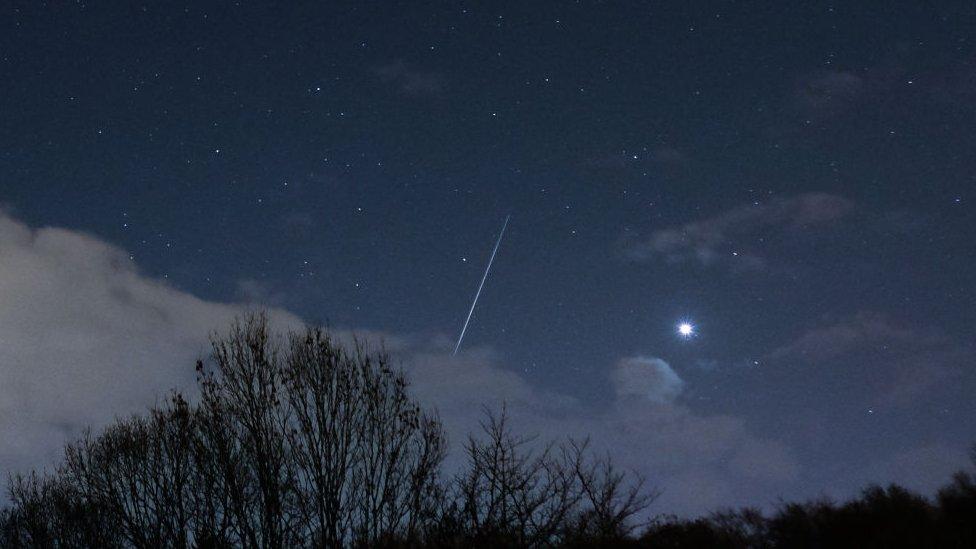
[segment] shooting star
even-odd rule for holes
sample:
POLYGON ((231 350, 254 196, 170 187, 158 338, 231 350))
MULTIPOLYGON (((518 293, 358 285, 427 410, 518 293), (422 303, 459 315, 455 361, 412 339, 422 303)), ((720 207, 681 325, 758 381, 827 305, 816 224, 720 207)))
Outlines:
POLYGON ((495 244, 491 255, 483 276, 479 285, 468 313, 456 345, 452 355, 456 355, 460 347, 467 328, 488 275, 493 261, 497 252, 511 215, 507 215, 505 219, 497 240, 495 244))

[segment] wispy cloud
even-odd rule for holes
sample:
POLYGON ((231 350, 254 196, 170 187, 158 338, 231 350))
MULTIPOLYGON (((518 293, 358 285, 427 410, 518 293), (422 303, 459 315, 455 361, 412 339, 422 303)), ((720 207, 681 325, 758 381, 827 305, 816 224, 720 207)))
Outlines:
POLYGON ((888 316, 876 312, 862 311, 845 318, 813 327, 803 333, 789 344, 780 347, 770 353, 770 358, 801 358, 805 360, 822 361, 863 349, 882 346, 887 347, 909 343, 915 346, 937 345, 946 342, 946 338, 933 329, 923 329, 897 323, 888 316))
POLYGON ((843 372, 858 389, 865 402, 878 405, 901 406, 915 402, 947 388, 965 372, 966 351, 936 327, 915 325, 897 321, 888 315, 871 311, 862 311, 848 316, 820 323, 803 332, 792 341, 771 351, 766 358, 769 363, 781 367, 800 366, 804 369, 815 368, 820 376, 829 375, 833 372, 843 372))
POLYGON ((854 102, 862 97, 869 89, 871 82, 864 77, 851 72, 843 71, 823 71, 810 75, 797 83, 793 98, 795 105, 802 113, 820 118, 824 118, 840 114, 848 109, 854 102))
POLYGON ((446 78, 440 73, 419 70, 401 60, 374 68, 374 72, 382 81, 395 87, 405 94, 418 96, 439 94, 444 90, 446 83, 446 78))
POLYGON ((660 258, 670 262, 697 262, 704 265, 726 264, 737 270, 763 269, 767 264, 767 259, 757 243, 775 234, 806 230, 834 222, 848 215, 853 210, 853 203, 844 197, 823 193, 806 193, 787 197, 778 197, 737 207, 714 216, 678 226, 655 231, 646 238, 627 244, 627 255, 634 260, 643 261, 660 258))

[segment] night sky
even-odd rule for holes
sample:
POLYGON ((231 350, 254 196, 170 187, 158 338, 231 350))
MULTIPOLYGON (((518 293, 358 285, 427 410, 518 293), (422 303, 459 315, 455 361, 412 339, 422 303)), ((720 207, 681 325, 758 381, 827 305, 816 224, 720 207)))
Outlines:
POLYGON ((477 397, 514 401, 514 424, 545 436, 593 434, 622 463, 640 470, 665 491, 654 512, 696 513, 727 504, 768 505, 780 497, 847 496, 869 482, 900 482, 925 492, 946 481, 976 439, 976 284, 976 153, 976 8, 966 2, 580 2, 570 2, 70 2, 14 2, 0 14, 0 346, 0 470, 42 466, 81 427, 144 408, 187 377, 210 329, 222 329, 235 305, 272 307, 279 315, 382 336, 413 374, 415 388, 452 421, 453 400, 475 409, 477 397), (450 355, 506 215, 511 218, 457 358, 450 355))

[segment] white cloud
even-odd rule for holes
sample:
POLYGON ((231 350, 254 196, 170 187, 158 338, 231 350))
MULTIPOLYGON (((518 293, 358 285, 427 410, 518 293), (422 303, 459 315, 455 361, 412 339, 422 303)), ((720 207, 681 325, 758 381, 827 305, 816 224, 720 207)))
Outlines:
POLYGON ((638 357, 632 357, 620 361, 612 375, 618 397, 635 397, 661 404, 673 402, 683 389, 684 382, 664 360, 658 358, 638 357))
MULTIPOLYGON (((207 337, 213 329, 223 330, 242 307, 204 301, 139 274, 125 252, 98 239, 76 232, 53 228, 34 230, 0 213, 0 441, 0 472, 50 464, 66 438, 76 435, 84 426, 102 426, 117 416, 142 411, 173 388, 193 387, 195 360, 208 352, 207 337)), ((295 317, 279 312, 274 315, 280 322, 298 322, 295 317)))
MULTIPOLYGON (((173 388, 193 389, 193 361, 208 352, 207 335, 213 330, 223 330, 243 306, 206 302, 139 273, 125 252, 93 237, 67 230, 47 228, 36 230, 0 214, 0 441, 0 474, 49 465, 65 441, 87 426, 99 428, 117 416, 143 411, 173 388)), ((619 464, 646 475, 651 484, 665 491, 654 512, 695 513, 719 506, 767 500, 795 476, 795 461, 782 445, 754 436, 741 420, 729 416, 701 416, 678 402, 683 383, 668 363, 656 358, 634 357, 621 360, 610 374, 617 388, 616 399, 598 406, 538 388, 504 366, 501 358, 488 350, 473 350, 452 358, 448 338, 360 332, 372 342, 384 340, 387 348, 405 360, 415 395, 425 404, 437 407, 455 444, 478 426, 484 404, 497 408, 504 400, 519 431, 547 438, 590 435, 595 449, 610 452, 619 464)), ((272 316, 278 329, 299 324, 298 318, 278 310, 272 316)))

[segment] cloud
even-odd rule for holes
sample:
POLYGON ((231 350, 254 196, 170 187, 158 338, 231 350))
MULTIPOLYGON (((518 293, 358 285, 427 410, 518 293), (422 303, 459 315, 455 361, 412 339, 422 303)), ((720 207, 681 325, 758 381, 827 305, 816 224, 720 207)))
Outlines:
POLYGON ((853 73, 844 71, 822 71, 811 75, 799 82, 794 93, 794 100, 801 113, 810 116, 816 116, 820 118, 826 118, 838 115, 845 111, 869 89, 869 82, 863 77, 853 73))
POLYGON ((264 304, 268 304, 274 302, 279 302, 282 296, 273 293, 268 289, 266 284, 252 278, 246 278, 237 281, 236 293, 242 300, 249 303, 264 304))
MULTIPOLYGON (((118 416, 141 412, 175 388, 193 390, 195 360, 208 352, 207 335, 213 330, 223 331, 244 306, 204 301, 140 273, 125 252, 92 236, 56 228, 33 229, 0 213, 0 379, 0 473, 23 471, 52 464, 64 442, 89 425, 97 430, 118 416)), ((769 500, 796 476, 796 463, 786 447, 753 435, 741 419, 728 416, 701 416, 680 403, 683 382, 669 364, 659 358, 633 357, 622 359, 608 372, 617 389, 613 400, 603 403, 586 403, 533 385, 504 365, 504 359, 489 349, 475 349, 452 358, 449 338, 356 331, 373 343, 382 341, 387 349, 401 358, 412 379, 412 391, 424 404, 437 407, 455 444, 479 427, 483 404, 495 408, 505 402, 519 431, 542 438, 591 436, 594 450, 610 452, 619 465, 638 471, 665 492, 653 512, 697 513, 719 506, 769 500)), ((271 314, 277 328, 297 327, 301 320, 278 309, 271 314)))
POLYGON ((760 251, 752 249, 755 243, 776 235, 793 233, 832 223, 848 215, 853 210, 853 203, 844 197, 825 193, 805 193, 787 197, 778 197, 762 202, 737 207, 716 216, 653 232, 648 238, 629 244, 626 249, 628 257, 640 261, 661 258, 673 263, 686 262, 697 262, 703 265, 729 264, 735 270, 763 269, 767 264, 767 259, 760 251))
POLYGON ((770 352, 766 358, 770 363, 783 365, 792 364, 817 369, 820 376, 830 372, 843 372, 850 386, 856 388, 866 404, 900 407, 925 399, 930 401, 935 393, 949 388, 965 374, 967 351, 935 327, 914 325, 898 322, 887 315, 872 311, 862 311, 852 315, 826 322, 807 330, 790 342, 770 352))
POLYGON ((663 492, 651 512, 702 513, 719 507, 771 501, 796 479, 799 471, 794 457, 784 445, 754 435, 741 419, 724 415, 699 415, 678 401, 684 383, 667 363, 659 358, 631 357, 620 360, 609 374, 615 386, 615 399, 599 407, 568 396, 544 391, 503 366, 503 361, 489 350, 477 349, 451 358, 447 349, 402 349, 415 392, 422 401, 437 407, 454 444, 463 440, 466 433, 475 432, 482 417, 481 403, 496 408, 504 402, 520 433, 540 435, 540 439, 588 436, 595 451, 610 454, 618 465, 644 475, 650 484, 663 492))
MULTIPOLYGON (((47 464, 67 438, 77 434, 83 427, 104 425, 115 417, 143 410, 172 389, 193 386, 193 361, 207 351, 207 335, 214 329, 224 329, 242 307, 203 301, 138 273, 127 253, 91 236, 57 228, 33 230, 0 212, 0 418, 0 472, 47 464)), ((298 322, 295 317, 279 311, 274 316, 281 323, 298 322)))
POLYGON ((396 87, 402 92, 413 96, 435 95, 441 93, 445 86, 446 80, 442 74, 417 70, 403 61, 396 61, 389 64, 380 66, 374 69, 375 74, 384 82, 396 87))
POLYGON ((872 66, 862 68, 856 72, 841 70, 819 70, 799 76, 780 109, 780 119, 769 130, 773 137, 801 136, 811 137, 829 129, 824 136, 834 143, 838 134, 852 128, 875 127, 880 120, 889 125, 891 117, 902 118, 904 113, 936 108, 940 111, 946 107, 971 112, 976 88, 976 73, 968 62, 942 67, 921 68, 910 60, 902 59, 896 54, 872 66))
POLYGON ((618 398, 636 397, 660 404, 672 403, 682 391, 684 382, 665 361, 658 358, 634 357, 621 360, 612 374, 618 398))
POLYGON ((886 315, 872 311, 861 311, 845 318, 811 328, 803 333, 793 341, 770 352, 770 358, 801 358, 805 360, 820 361, 827 360, 869 347, 889 347, 893 345, 909 343, 913 345, 935 345, 946 342, 946 338, 933 329, 924 330, 897 323, 886 315))

